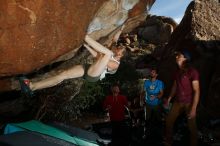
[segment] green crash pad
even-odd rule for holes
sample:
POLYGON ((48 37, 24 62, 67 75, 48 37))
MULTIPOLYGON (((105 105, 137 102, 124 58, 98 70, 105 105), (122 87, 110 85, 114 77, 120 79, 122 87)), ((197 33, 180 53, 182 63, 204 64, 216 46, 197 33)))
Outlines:
POLYGON ((43 134, 60 139, 61 139, 68 142, 81 146, 98 146, 98 144, 94 141, 88 141, 88 140, 73 136, 71 136, 65 132, 54 127, 50 126, 47 125, 35 120, 33 120, 29 121, 20 123, 13 123, 7 124, 6 128, 4 133, 7 134, 12 133, 18 131, 27 130, 43 134))

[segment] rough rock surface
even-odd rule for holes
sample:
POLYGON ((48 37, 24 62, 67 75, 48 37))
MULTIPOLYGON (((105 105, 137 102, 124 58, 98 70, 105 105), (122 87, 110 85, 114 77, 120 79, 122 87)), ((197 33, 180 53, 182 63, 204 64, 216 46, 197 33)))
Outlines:
POLYGON ((151 16, 149 15, 146 19, 146 21, 144 25, 140 28, 139 28, 138 32, 139 36, 140 36, 145 40, 152 43, 157 44, 162 44, 167 43, 172 33, 176 27, 177 25, 177 23, 171 18, 166 17, 162 16, 151 16))
MULTIPOLYGON (((98 39, 106 36, 106 41, 115 33, 121 24, 126 23, 126 27, 125 31, 130 31, 146 19, 147 10, 151 7, 155 0, 110 0, 106 1, 102 0, 81 0, 77 1, 73 0, 48 0, 50 1, 38 0, 29 1, 23 0, 1 0, 0 5, 0 74, 0 96, 7 98, 5 95, 5 91, 9 91, 20 88, 16 76, 20 74, 25 74, 33 80, 38 80, 45 79, 41 76, 48 76, 56 73, 56 70, 65 69, 69 66, 75 65, 87 61, 88 57, 88 52, 77 49, 82 45, 84 37, 86 33, 95 39, 98 39)), ((61 84, 55 87, 39 91, 38 95, 42 96, 42 99, 46 100, 50 96, 55 97, 59 96, 58 98, 62 97, 63 100, 68 101, 74 98, 76 94, 78 94, 83 83, 83 79, 75 79, 65 81, 61 84)), ((0 107, 0 114, 6 113, 10 109, 10 113, 19 113, 26 109, 21 106, 13 106, 13 104, 26 105, 26 100, 22 97, 13 97, 18 95, 9 94, 9 98, 15 98, 17 99, 7 102, 1 102, 2 111, 0 107), (11 105, 15 108, 11 109, 11 105), (16 107, 20 108, 18 111, 16 107)))
MULTIPOLYGON (((70 0, 69 1, 53 0, 45 1, 41 0, 37 1, 11 0, 2 0, 0 3, 0 11, 2 15, 0 15, 0 84, 1 90, 10 90, 12 85, 9 79, 14 76, 21 74, 28 74, 39 70, 49 64, 60 61, 69 59, 74 56, 80 46, 82 45, 84 37, 86 33, 95 39, 98 39, 111 33, 119 26, 129 19, 138 18, 133 20, 143 21, 145 17, 142 17, 147 8, 151 7, 155 0, 110 0, 106 1, 102 0, 82 0, 78 1, 70 0)), ((131 21, 127 21, 128 24, 131 21)))
POLYGON ((72 0, 67 1, 57 0, 51 0, 47 1, 41 0, 28 1, 24 0, 0 0, 0 50, 0 77, 32 72, 34 70, 41 68, 57 58, 58 57, 80 46, 86 33, 86 29, 88 25, 97 11, 104 2, 104 0, 82 0, 78 1, 72 0))
POLYGON ((220 3, 214 0, 207 1, 205 0, 196 0, 195 2, 191 2, 186 11, 184 18, 171 36, 171 38, 163 53, 163 58, 161 62, 161 72, 160 74, 165 82, 167 88, 166 93, 167 95, 171 85, 171 76, 175 68, 175 62, 173 52, 177 50, 187 48, 191 53, 193 58, 193 62, 194 66, 198 69, 200 74, 201 90, 201 103, 200 105, 205 107, 206 109, 205 113, 213 117, 219 117, 220 115, 219 109, 220 103, 220 71, 219 67, 220 59, 220 16, 219 18, 220 10, 220 3))

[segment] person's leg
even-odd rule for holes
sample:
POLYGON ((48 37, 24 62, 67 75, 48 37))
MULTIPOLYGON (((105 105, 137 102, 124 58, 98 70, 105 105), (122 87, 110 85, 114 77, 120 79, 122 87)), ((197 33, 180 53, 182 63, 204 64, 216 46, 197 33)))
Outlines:
POLYGON ((125 122, 126 121, 120 121, 119 123, 118 121, 118 126, 117 131, 118 135, 117 139, 118 143, 119 146, 126 146, 128 145, 127 141, 128 142, 129 135, 128 137, 129 133, 127 132, 129 132, 126 127, 125 122))
POLYGON ((120 136, 120 123, 115 121, 113 121, 111 122, 112 126, 112 142, 113 146, 118 146, 119 145, 119 141, 121 137, 120 136))
MULTIPOLYGON (((198 139, 197 138, 197 129, 196 118, 190 118, 192 119, 188 119, 187 123, 188 121, 188 125, 190 132, 190 146, 197 146, 198 139)), ((186 106, 187 110, 187 113, 190 111, 191 107, 192 106, 188 105, 186 106)))
POLYGON ((173 139, 172 140, 173 131, 173 127, 176 120, 180 113, 181 108, 182 108, 180 103, 174 102, 173 106, 166 119, 165 135, 166 140, 166 144, 171 146, 173 139))
POLYGON ((65 70, 61 72, 60 72, 56 75, 50 77, 43 80, 38 81, 34 82, 31 82, 30 84, 30 88, 32 91, 40 89, 48 88, 56 85, 60 83, 64 80, 66 79, 82 77, 84 74, 84 69, 82 65, 77 65, 67 70, 65 70))
POLYGON ((153 120, 155 124, 160 124, 161 122, 162 116, 160 115, 162 115, 161 111, 162 113, 161 106, 160 105, 156 105, 154 108, 153 116, 153 120))
POLYGON ((145 110, 145 120, 144 133, 143 138, 144 138, 148 137, 151 133, 152 127, 152 116, 151 118, 152 112, 152 108, 147 104, 146 103, 145 110))
POLYGON ((151 116, 151 112, 152 110, 150 106, 148 105, 145 106, 145 110, 146 114, 145 112, 146 119, 145 119, 148 123, 149 121, 151 116))

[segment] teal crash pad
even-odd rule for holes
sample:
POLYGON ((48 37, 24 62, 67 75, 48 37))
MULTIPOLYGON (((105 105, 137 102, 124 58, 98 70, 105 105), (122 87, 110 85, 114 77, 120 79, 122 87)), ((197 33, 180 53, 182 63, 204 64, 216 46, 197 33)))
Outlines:
POLYGON ((32 120, 30 121, 19 123, 11 123, 6 125, 4 132, 4 134, 8 134, 20 131, 24 131, 26 130, 35 132, 43 134, 60 139, 61 139, 68 142, 81 146, 98 146, 98 144, 94 141, 89 141, 85 139, 79 138, 81 137, 71 136, 65 132, 54 127, 50 126, 47 125, 35 120, 32 120))

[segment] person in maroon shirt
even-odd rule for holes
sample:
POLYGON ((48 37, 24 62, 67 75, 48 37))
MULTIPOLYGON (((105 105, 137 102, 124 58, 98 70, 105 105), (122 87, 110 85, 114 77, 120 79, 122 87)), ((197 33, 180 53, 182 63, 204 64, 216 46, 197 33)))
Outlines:
POLYGON ((112 145, 119 145, 123 144, 124 146, 126 139, 125 141, 126 132, 124 120, 125 120, 125 107, 129 106, 128 105, 128 102, 126 97, 122 95, 119 94, 120 90, 118 85, 116 84, 114 84, 111 88, 112 95, 107 96, 104 101, 103 106, 105 110, 108 110, 110 116, 110 120, 112 125, 112 145))
POLYGON ((166 137, 165 145, 167 146, 171 146, 172 144, 172 137, 173 127, 176 120, 178 116, 184 112, 186 113, 188 121, 188 125, 190 132, 190 145, 192 146, 196 146, 197 144, 197 136, 196 115, 196 111, 199 100, 200 93, 199 78, 199 74, 197 70, 190 66, 190 64, 191 56, 189 52, 185 50, 177 52, 176 53, 176 62, 179 68, 175 74, 174 77, 174 81, 173 86, 172 86, 170 95, 164 103, 164 107, 168 106, 171 100, 174 96, 176 97, 174 100, 173 105, 170 111, 167 116, 166 121, 166 129, 165 127, 166 132, 165 139, 166 137))

